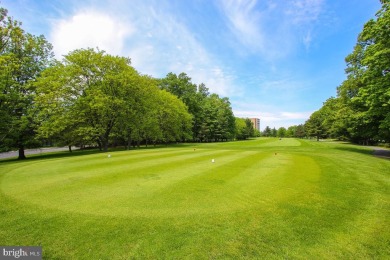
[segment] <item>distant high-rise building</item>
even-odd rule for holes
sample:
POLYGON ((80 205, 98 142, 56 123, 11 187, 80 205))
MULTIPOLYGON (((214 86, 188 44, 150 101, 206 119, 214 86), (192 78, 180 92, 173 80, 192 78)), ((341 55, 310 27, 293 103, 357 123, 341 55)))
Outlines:
POLYGON ((260 130, 260 119, 258 118, 250 118, 251 121, 255 130, 256 128, 259 132, 260 130))

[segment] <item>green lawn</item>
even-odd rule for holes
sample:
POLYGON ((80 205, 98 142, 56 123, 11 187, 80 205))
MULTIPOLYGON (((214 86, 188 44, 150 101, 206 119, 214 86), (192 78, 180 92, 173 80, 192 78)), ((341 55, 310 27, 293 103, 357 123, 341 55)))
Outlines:
POLYGON ((262 139, 226 143, 190 144, 167 147, 105 153, 88 153, 76 152, 71 156, 65 153, 34 158, 26 161, 0 161, 0 245, 39 245, 43 247, 44 259, 99 259, 162 258, 166 259, 253 258, 354 259, 389 259, 390 252, 390 160, 374 157, 368 149, 352 145, 291 139, 262 139))

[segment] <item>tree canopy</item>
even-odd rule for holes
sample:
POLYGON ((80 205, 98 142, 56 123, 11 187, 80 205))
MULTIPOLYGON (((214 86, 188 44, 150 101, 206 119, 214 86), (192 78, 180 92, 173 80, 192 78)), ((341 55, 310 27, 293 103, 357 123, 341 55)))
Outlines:
POLYGON ((54 59, 51 44, 42 36, 34 36, 24 31, 19 22, 8 16, 8 11, 0 7, 0 115, 2 119, 0 123, 0 149, 4 151, 15 148, 19 149, 19 159, 25 158, 24 149, 35 145, 40 146, 45 143, 58 145, 79 146, 97 145, 102 150, 107 150, 110 144, 119 144, 128 147, 151 143, 164 143, 182 141, 196 141, 205 142, 235 139, 236 129, 235 118, 228 98, 211 93, 203 83, 198 85, 191 82, 191 78, 183 72, 179 74, 169 73, 165 78, 157 79, 141 74, 132 67, 130 58, 110 55, 98 49, 80 49, 72 51, 60 61, 54 59))
POLYGON ((338 94, 336 98, 332 98, 325 102, 322 108, 312 114, 311 118, 307 121, 305 125, 310 135, 324 136, 351 140, 357 143, 367 144, 381 141, 390 142, 390 25, 390 1, 382 1, 382 8, 376 13, 376 19, 372 19, 365 24, 363 30, 359 35, 355 46, 353 52, 346 57, 346 71, 347 78, 338 88, 338 94))
POLYGON ((190 77, 184 73, 177 75, 173 73, 168 73, 166 77, 160 80, 160 88, 165 90, 177 96, 188 108, 189 113, 193 116, 192 127, 192 141, 198 141, 203 142, 228 140, 235 138, 235 120, 229 99, 225 97, 221 98, 216 94, 210 94, 208 88, 203 84, 197 85, 192 83, 190 77))
POLYGON ((35 36, 24 31, 21 23, 8 16, 8 11, 0 6, 0 115, 1 119, 0 126, 0 147, 3 151, 14 147, 19 149, 19 159, 25 159, 24 151, 25 147, 29 147, 37 145, 35 137, 36 124, 34 122, 34 109, 35 89, 33 83, 43 70, 51 64, 53 56, 51 44, 47 42, 44 36, 35 36))
POLYGON ((37 101, 41 119, 39 131, 43 138, 62 138, 68 145, 96 142, 102 150, 107 150, 111 136, 115 136, 123 140, 158 140, 166 142, 185 139, 188 135, 191 118, 186 106, 175 96, 163 90, 158 89, 156 80, 146 76, 141 76, 130 64, 130 59, 107 54, 103 51, 91 49, 76 50, 65 56, 63 61, 58 63, 44 71, 36 83, 38 96, 37 101))

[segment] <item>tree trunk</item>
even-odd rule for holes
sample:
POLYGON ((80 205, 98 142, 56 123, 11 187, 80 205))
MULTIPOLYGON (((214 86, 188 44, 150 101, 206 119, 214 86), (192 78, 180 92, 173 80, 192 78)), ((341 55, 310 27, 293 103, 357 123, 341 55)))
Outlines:
POLYGON ((130 150, 131 146, 131 136, 129 135, 127 139, 127 145, 126 150, 130 150))
POLYGON ((98 146, 100 151, 102 151, 102 144, 100 140, 98 138, 97 140, 98 146))
POLYGON ((105 150, 103 150, 104 152, 108 151, 108 139, 104 140, 103 141, 103 145, 104 145, 103 149, 105 150))
POLYGON ((72 146, 70 144, 68 147, 70 154, 72 151, 72 146))
POLYGON ((18 160, 22 160, 26 159, 24 148, 25 147, 21 146, 20 145, 19 150, 18 160))

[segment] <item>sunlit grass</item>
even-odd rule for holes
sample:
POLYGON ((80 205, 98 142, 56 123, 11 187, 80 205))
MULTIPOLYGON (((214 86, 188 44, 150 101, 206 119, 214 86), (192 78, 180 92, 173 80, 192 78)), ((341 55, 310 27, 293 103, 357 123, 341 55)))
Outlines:
POLYGON ((294 139, 259 139, 239 142, 186 145, 164 148, 110 152, 111 158, 106 152, 67 157, 56 156, 22 162, 0 162, 1 193, 0 198, 0 245, 41 245, 46 258, 67 259, 71 258, 90 259, 165 258, 381 258, 389 258, 390 224, 389 188, 390 161, 372 156, 369 150, 351 145, 305 141, 294 139))

